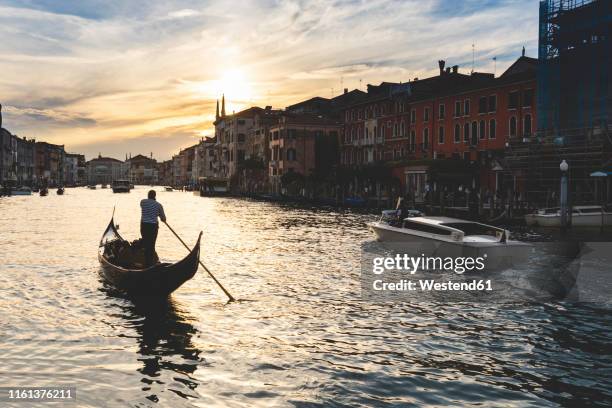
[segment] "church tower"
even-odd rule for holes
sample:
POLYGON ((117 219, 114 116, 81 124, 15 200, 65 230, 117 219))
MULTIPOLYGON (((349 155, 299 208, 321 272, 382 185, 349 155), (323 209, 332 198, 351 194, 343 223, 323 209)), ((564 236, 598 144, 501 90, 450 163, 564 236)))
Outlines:
POLYGON ((217 98, 216 105, 216 114, 215 119, 218 120, 219 118, 219 102, 217 98))
POLYGON ((221 116, 224 117, 225 117, 226 113, 225 108, 225 101, 224 94, 222 95, 222 99, 221 116))

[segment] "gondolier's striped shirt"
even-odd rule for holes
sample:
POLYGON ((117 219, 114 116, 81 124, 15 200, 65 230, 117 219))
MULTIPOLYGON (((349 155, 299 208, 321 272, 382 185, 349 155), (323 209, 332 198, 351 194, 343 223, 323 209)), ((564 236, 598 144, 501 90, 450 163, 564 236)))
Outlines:
POLYGON ((165 222, 166 219, 163 207, 160 203, 155 200, 151 199, 143 199, 140 203, 141 208, 142 212, 141 219, 141 223, 145 223, 158 224, 158 215, 161 220, 165 222))

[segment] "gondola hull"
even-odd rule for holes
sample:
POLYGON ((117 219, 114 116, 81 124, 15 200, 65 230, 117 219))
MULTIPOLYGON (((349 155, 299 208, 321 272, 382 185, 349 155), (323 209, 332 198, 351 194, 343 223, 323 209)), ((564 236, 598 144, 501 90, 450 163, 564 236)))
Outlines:
POLYGON ((109 230, 114 233, 116 239, 123 240, 116 230, 112 219, 101 241, 98 256, 101 265, 100 274, 105 280, 119 290, 138 296, 153 296, 157 297, 169 295, 194 276, 198 269, 201 232, 196 244, 186 257, 175 263, 160 263, 145 269, 129 269, 113 264, 104 254, 104 248, 110 241, 103 242, 109 230))

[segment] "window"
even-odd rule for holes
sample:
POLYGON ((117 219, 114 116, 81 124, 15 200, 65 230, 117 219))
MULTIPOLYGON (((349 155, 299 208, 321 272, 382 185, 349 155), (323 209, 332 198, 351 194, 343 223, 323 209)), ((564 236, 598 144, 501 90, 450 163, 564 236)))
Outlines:
POLYGON ((393 137, 397 137, 398 135, 398 126, 397 121, 395 124, 394 122, 393 129, 393 137))
POLYGON ((414 109, 412 109, 411 112, 410 120, 411 124, 415 124, 416 122, 416 110, 414 109))
POLYGON ((426 127, 423 131, 423 147, 424 149, 428 149, 429 143, 429 129, 427 128, 426 127))
POLYGON ((479 98, 479 113, 482 114, 487 113, 487 98, 484 96, 479 98))
POLYGON ((497 108, 497 100, 496 95, 490 95, 488 100, 488 104, 489 112, 496 112, 497 108))
POLYGON ((508 100, 508 109, 515 109, 518 107, 519 103, 519 95, 518 91, 513 91, 509 93, 508 100))
POLYGON ((243 150, 237 150, 237 161, 239 162, 243 162, 245 158, 245 151, 243 150))
POLYGON ((416 150, 416 134, 414 130, 411 130, 410 135, 410 151, 413 152, 416 150))
POLYGON ((467 151, 463 153, 463 160, 468 161, 470 161, 470 152, 467 151))
POLYGON ((444 137, 445 139, 444 131, 444 127, 442 126, 439 127, 438 138, 438 144, 444 144, 444 137))
POLYGON ((469 142, 470 136, 470 125, 469 123, 465 123, 464 126, 464 134, 463 141, 465 142, 469 142))
POLYGON ((375 126, 374 125, 373 130, 372 137, 375 138, 377 134, 377 127, 375 126))
POLYGON ((379 137, 383 139, 384 141, 384 126, 380 126, 382 127, 379 127, 379 137))
POLYGON ((291 139, 295 139, 297 136, 297 130, 295 129, 288 129, 287 132, 288 138, 291 139))
POLYGON ((403 120, 400 125, 400 137, 404 137, 406 136, 405 129, 405 124, 403 120))
POLYGON ((486 135, 486 125, 484 120, 481 120, 479 126, 479 139, 485 139, 486 135))
POLYGON ((470 114, 470 100, 468 99, 467 98, 464 102, 464 114, 465 116, 469 116, 470 114))
POLYGON ((523 107, 529 107, 533 106, 533 98, 534 96, 533 89, 525 89, 523 93, 523 107))
POLYGON ((530 137, 532 133, 532 121, 530 113, 524 116, 524 124, 523 135, 526 137, 530 137))
POLYGON ((496 137, 496 121, 495 119, 491 119, 489 123, 489 139, 495 139, 496 137))
POLYGON ((471 133, 471 144, 473 145, 477 145, 478 141, 478 123, 475 121, 472 122, 471 133))
POLYGON ((461 140, 461 128, 459 124, 455 124, 454 133, 454 143, 459 143, 461 140))
POLYGON ((241 133, 239 133, 238 136, 238 142, 245 142, 245 134, 241 133))
POLYGON ((440 104, 439 107, 439 119, 444 119, 445 117, 445 106, 444 104, 440 104))
POLYGON ((461 101, 455 101, 455 109, 454 116, 457 117, 461 116, 461 101))
POLYGON ((237 121, 238 125, 245 125, 245 120, 241 119, 240 119, 237 121))
POLYGON ((424 120, 425 122, 429 121, 429 108, 424 108, 424 120))
POLYGON ((289 149, 287 149, 287 153, 286 153, 288 162, 289 161, 293 161, 297 160, 296 150, 291 148, 289 149))
POLYGON ((516 137, 517 133, 517 121, 515 116, 511 117, 509 125, 509 133, 510 137, 516 137))

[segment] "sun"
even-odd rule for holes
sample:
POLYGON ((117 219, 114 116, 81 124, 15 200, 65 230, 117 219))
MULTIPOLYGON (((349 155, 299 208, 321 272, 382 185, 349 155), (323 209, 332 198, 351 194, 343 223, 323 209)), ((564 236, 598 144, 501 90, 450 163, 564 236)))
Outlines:
POLYGON ((219 89, 219 93, 225 95, 226 102, 240 104, 244 104, 251 100, 253 96, 251 85, 244 72, 238 69, 232 69, 225 72, 220 80, 218 85, 219 89))

